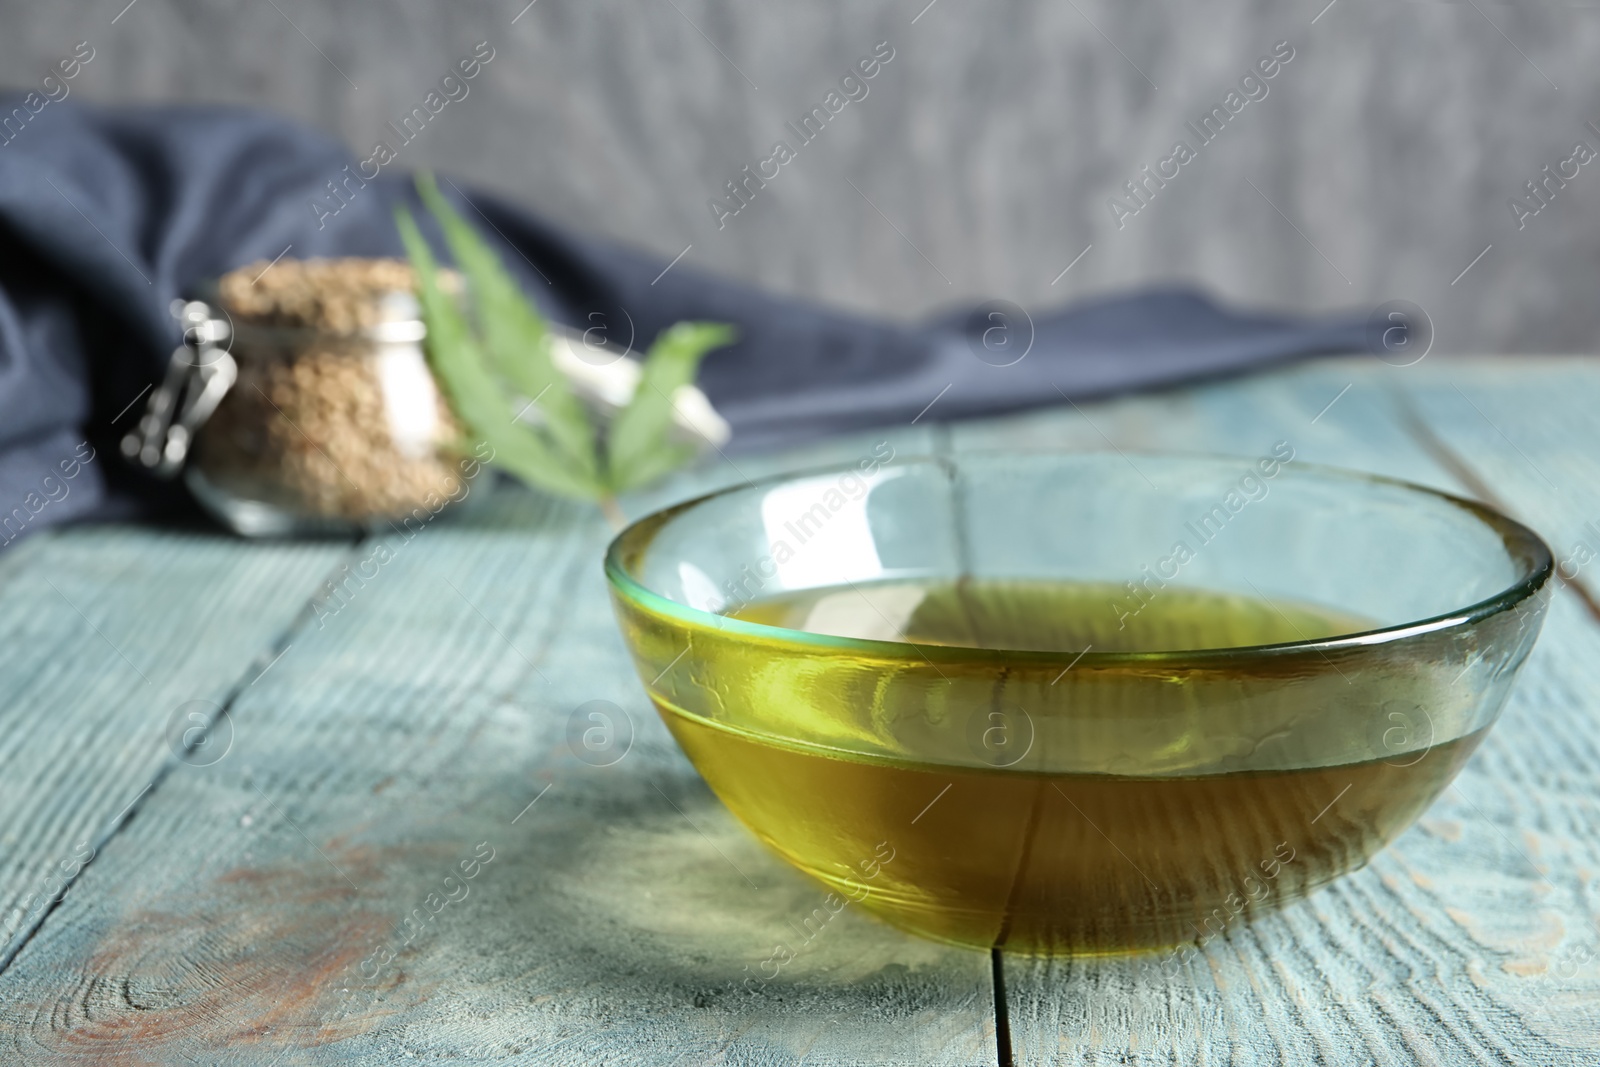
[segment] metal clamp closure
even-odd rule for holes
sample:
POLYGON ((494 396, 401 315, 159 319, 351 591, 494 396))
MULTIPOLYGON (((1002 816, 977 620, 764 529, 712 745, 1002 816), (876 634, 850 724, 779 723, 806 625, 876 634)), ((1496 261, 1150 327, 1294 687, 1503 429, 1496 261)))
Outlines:
POLYGON ((124 456, 162 478, 172 478, 182 467, 196 434, 237 379, 237 365, 227 347, 233 337, 230 321, 216 316, 207 302, 173 300, 169 310, 182 326, 183 343, 174 350, 163 383, 152 393, 136 429, 124 437, 120 446, 124 456))

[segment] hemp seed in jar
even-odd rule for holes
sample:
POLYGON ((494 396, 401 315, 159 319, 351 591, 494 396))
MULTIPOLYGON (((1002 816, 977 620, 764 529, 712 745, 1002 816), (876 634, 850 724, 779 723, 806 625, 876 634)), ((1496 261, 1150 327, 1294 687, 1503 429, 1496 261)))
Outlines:
POLYGON ((460 451, 461 432, 425 361, 422 347, 425 331, 414 294, 414 274, 408 263, 397 260, 348 258, 251 264, 221 277, 211 303, 230 323, 237 378, 200 429, 184 476, 197 498, 223 521, 245 535, 339 532, 413 519, 426 521, 449 501, 461 499, 480 464, 460 451))

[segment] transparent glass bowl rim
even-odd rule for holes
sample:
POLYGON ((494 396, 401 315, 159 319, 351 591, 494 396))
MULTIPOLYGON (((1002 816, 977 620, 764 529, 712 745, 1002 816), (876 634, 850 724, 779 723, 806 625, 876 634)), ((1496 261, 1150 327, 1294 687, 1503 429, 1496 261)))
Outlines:
MULTIPOLYGON (((1334 637, 1259 645, 1135 652, 1083 652, 1073 663, 1086 667, 1119 665, 1174 666, 1248 657, 1255 658, 1367 648, 1453 628, 1468 628, 1504 611, 1515 610, 1545 586, 1554 570, 1553 554, 1542 538, 1527 526, 1482 503, 1402 479, 1327 465, 1295 462, 1294 474, 1347 482, 1350 486, 1383 485, 1441 500, 1462 509, 1497 534, 1510 560, 1523 571, 1521 577, 1503 590, 1477 602, 1427 618, 1334 637)), ((1066 653, 926 644, 841 637, 753 622, 695 608, 652 591, 630 574, 622 561, 637 540, 681 514, 716 498, 806 479, 856 472, 854 462, 797 469, 733 485, 651 512, 622 529, 609 544, 604 561, 605 576, 619 596, 654 614, 669 616, 687 624, 756 639, 846 651, 875 659, 906 662, 994 660, 1015 663, 1057 664, 1066 653)), ((950 470, 969 460, 1015 458, 1068 460, 1091 457, 1138 456, 1152 460, 1238 464, 1249 458, 1219 453, 1026 449, 978 449, 955 456, 916 454, 894 459, 893 467, 934 466, 950 470)))

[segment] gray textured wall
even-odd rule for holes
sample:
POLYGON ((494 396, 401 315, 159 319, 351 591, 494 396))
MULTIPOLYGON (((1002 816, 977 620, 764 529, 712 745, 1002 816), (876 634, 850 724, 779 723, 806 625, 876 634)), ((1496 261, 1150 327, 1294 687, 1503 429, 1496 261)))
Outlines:
POLYGON ((1325 0, 1144 4, 1106 0, 935 0, 829 0, 794 6, 710 0, 567 0, 339 5, 293 0, 114 0, 51 6, 0 0, 0 83, 32 84, 83 38, 98 51, 73 86, 87 100, 251 102, 303 119, 364 148, 482 39, 497 53, 467 99, 450 105, 402 155, 402 166, 436 166, 552 214, 674 256, 755 279, 771 287, 903 317, 974 297, 1005 296, 1030 308, 1155 280, 1194 280, 1235 301, 1317 310, 1407 297, 1431 312, 1441 350, 1592 350, 1600 338, 1595 207, 1600 201, 1600 160, 1583 168, 1520 232, 1506 201, 1582 140, 1599 150, 1600 7, 1590 4, 1325 0), (719 230, 706 203, 744 164, 756 162, 876 42, 891 41, 896 58, 741 214, 719 230), (1155 165, 1187 131, 1275 42, 1288 39, 1296 56, 1152 202, 1118 229, 1106 200, 1144 164, 1155 165), (1453 286, 1451 281, 1488 245, 1493 248, 1453 286))

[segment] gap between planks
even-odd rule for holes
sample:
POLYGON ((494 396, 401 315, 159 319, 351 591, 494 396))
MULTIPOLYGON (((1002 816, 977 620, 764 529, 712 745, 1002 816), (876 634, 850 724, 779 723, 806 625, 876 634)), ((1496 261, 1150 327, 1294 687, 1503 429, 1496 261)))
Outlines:
POLYGON ((994 999, 995 1039, 998 1067, 1014 1067, 1015 1061, 1009 1021, 1009 1013, 1004 974, 1004 953, 1000 947, 991 948, 992 982, 994 999))
MULTIPOLYGON (((1429 426, 1406 393, 1397 389, 1394 394, 1402 427, 1423 450, 1461 483, 1464 488, 1484 503, 1513 518, 1517 517, 1516 510, 1499 496, 1476 469, 1429 426)), ((1581 602, 1593 622, 1600 626, 1600 599, 1589 589, 1586 581, 1576 576, 1568 580, 1557 573, 1557 588, 1568 588, 1581 602)))
MULTIPOLYGON (((131 803, 109 822, 91 842, 91 856, 64 883, 61 889, 18 936, 14 936, 0 957, 0 976, 4 974, 33 939, 91 866, 99 859, 107 845, 129 825, 181 761, 180 753, 173 752, 159 766, 150 781, 131 803)), ((270 658, 269 666, 276 661, 315 613, 323 587, 352 563, 359 560, 361 550, 368 538, 364 536, 355 540, 327 575, 317 583, 301 608, 267 644, 266 650, 248 661, 242 673, 227 689, 216 714, 207 721, 205 729, 208 733, 220 719, 231 714, 232 707, 245 690, 265 671, 258 668, 258 664, 270 658)))

